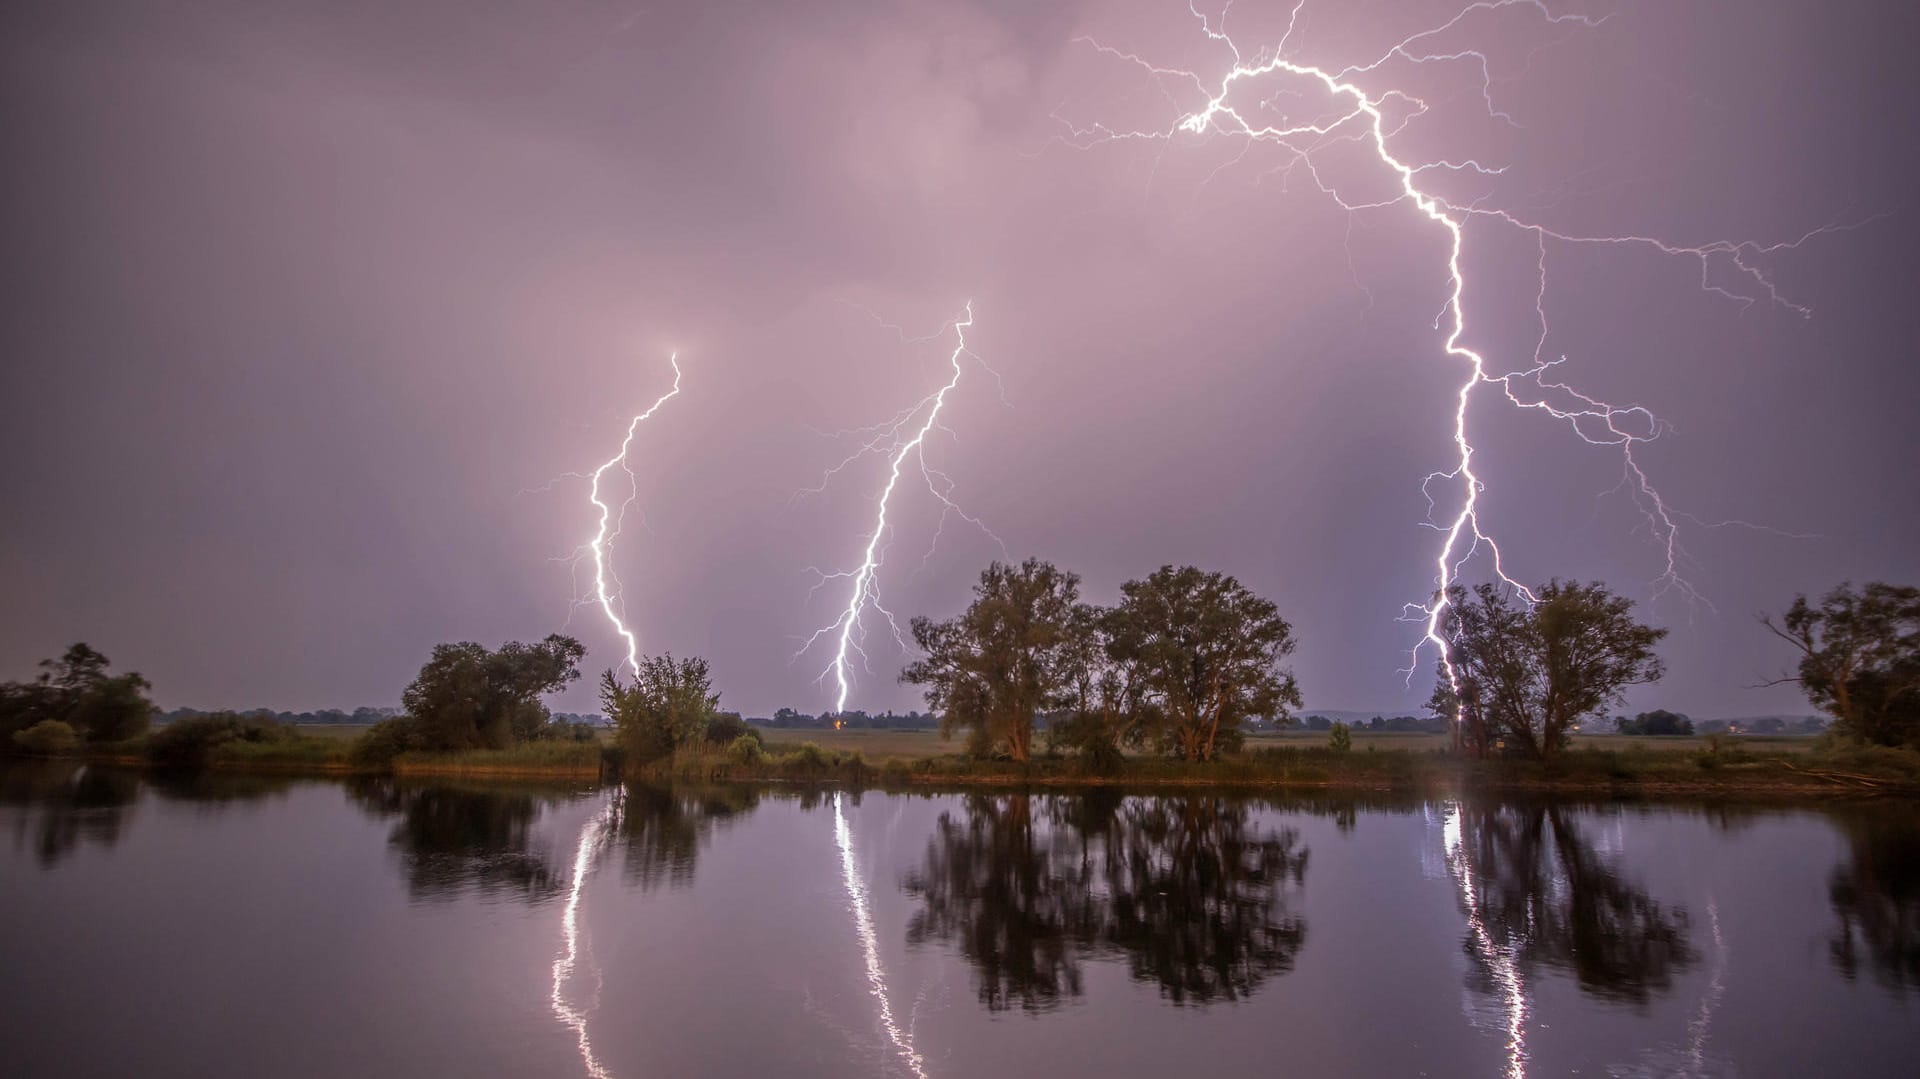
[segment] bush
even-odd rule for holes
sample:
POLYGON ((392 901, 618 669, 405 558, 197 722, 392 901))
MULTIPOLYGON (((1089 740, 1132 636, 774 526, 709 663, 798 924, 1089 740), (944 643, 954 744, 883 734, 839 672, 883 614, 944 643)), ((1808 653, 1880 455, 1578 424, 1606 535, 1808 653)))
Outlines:
POLYGON ((1352 747, 1352 741, 1350 729, 1344 722, 1335 722, 1330 729, 1328 744, 1329 749, 1334 752, 1341 753, 1349 752, 1352 747))
POLYGON ((23 730, 12 733, 12 742, 24 752, 42 756, 60 756, 72 751, 78 744, 78 734, 69 724, 55 720, 43 720, 23 730))
POLYGON ((726 755, 731 762, 744 766, 753 766, 761 763, 764 757, 760 739, 757 732, 748 732, 740 734, 727 744, 726 755))
POLYGON ((756 746, 762 746, 763 742, 760 733, 735 713, 719 713, 710 720, 705 731, 705 738, 708 743, 718 746, 730 747, 743 738, 752 740, 756 746))
POLYGON ((880 776, 883 783, 890 784, 902 784, 908 782, 912 774, 912 768, 907 760, 897 757, 892 757, 885 761, 880 770, 880 776))
POLYGON ((810 771, 823 771, 832 766, 832 761, 817 743, 810 741, 804 741, 795 750, 782 758, 782 763, 801 770, 810 771))
POLYGON ((297 736, 291 727, 255 716, 221 712, 178 720, 161 727, 149 738, 146 749, 150 761, 158 767, 190 769, 204 767, 218 747, 235 742, 259 744, 287 741, 297 736))
POLYGON ((381 720, 356 739, 349 752, 348 761, 356 768, 389 768, 394 759, 401 754, 421 747, 415 724, 411 717, 401 716, 381 720))

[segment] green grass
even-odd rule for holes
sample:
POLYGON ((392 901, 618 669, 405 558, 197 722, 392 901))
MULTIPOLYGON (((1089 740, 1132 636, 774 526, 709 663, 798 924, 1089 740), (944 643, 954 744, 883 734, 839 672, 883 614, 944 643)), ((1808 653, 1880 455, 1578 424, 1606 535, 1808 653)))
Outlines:
POLYGON ((498 750, 473 750, 444 754, 404 753, 394 759, 392 769, 394 775, 541 776, 598 777, 601 769, 601 743, 596 742, 535 742, 498 750))
POLYGON ((876 762, 895 757, 912 759, 958 752, 961 743, 944 741, 933 731, 889 730, 821 730, 758 728, 769 753, 788 752, 804 742, 813 742, 825 750, 841 752, 859 752, 876 762))

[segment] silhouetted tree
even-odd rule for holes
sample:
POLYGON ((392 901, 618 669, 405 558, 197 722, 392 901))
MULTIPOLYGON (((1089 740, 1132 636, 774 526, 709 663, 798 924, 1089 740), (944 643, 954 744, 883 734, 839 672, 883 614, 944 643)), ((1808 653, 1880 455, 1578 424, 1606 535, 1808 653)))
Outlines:
POLYGON ((49 720, 65 724, 87 742, 112 742, 135 738, 146 731, 157 709, 146 695, 151 684, 136 671, 117 676, 108 675, 109 659, 84 643, 75 643, 59 659, 40 662, 41 674, 33 681, 0 684, 0 753, 14 749, 13 734, 49 720))
POLYGON ((579 677, 578 663, 586 651, 576 639, 556 634, 534 645, 511 641, 494 652, 472 642, 439 645, 401 698, 410 722, 412 747, 433 751, 453 751, 476 748, 501 748, 550 733, 549 712, 538 698, 558 690, 579 677))
POLYGON ((1845 583, 1828 593, 1816 607, 1799 595, 1778 623, 1764 615, 1760 622, 1775 635, 1795 647, 1801 654, 1797 675, 1783 680, 1800 684, 1813 704, 1833 717, 1833 729, 1856 741, 1889 746, 1920 745, 1920 588, 1874 582, 1857 589, 1845 583))
POLYGON ((1121 603, 1101 616, 1109 657, 1122 668, 1134 671, 1141 698, 1158 706, 1141 714, 1145 742, 1189 760, 1213 760, 1220 750, 1236 748, 1241 722, 1252 717, 1286 718, 1289 707, 1299 707, 1301 697, 1293 674, 1279 664, 1295 648, 1290 628, 1273 603, 1252 593, 1232 577, 1191 567, 1164 566, 1145 579, 1124 583, 1121 603))
MULTIPOLYGON (((1512 590, 1484 583, 1471 594, 1460 588, 1451 590, 1442 625, 1471 724, 1483 726, 1488 737, 1504 737, 1515 752, 1541 760, 1563 747, 1580 720, 1622 700, 1626 686, 1657 681, 1665 669, 1653 649, 1667 632, 1640 624, 1631 617, 1632 601, 1612 594, 1601 585, 1553 580, 1537 590, 1533 603, 1517 602, 1512 590)), ((1437 711, 1454 707, 1456 698, 1443 672, 1431 706, 1437 711)))
POLYGON ((901 681, 926 686, 925 699, 941 716, 941 732, 949 738, 955 730, 969 730, 969 750, 983 756, 1002 746, 1014 761, 1029 760, 1035 716, 1072 703, 1074 641, 1089 630, 1090 609, 1078 602, 1078 577, 1037 559, 1029 559, 1017 567, 994 561, 981 575, 972 604, 960 617, 940 623, 920 616, 912 620, 912 635, 926 657, 905 667, 901 681))
POLYGON ((1621 734, 1655 736, 1676 736, 1691 735, 1695 733, 1694 726, 1689 717, 1662 709, 1639 713, 1632 719, 1618 717, 1615 721, 1616 732, 1621 734))
POLYGON ((701 741, 717 713, 719 694, 712 693, 709 668, 705 659, 691 658, 675 661, 671 655, 643 658, 633 684, 622 686, 610 670, 603 675, 601 690, 602 705, 619 732, 620 741, 633 761, 644 764, 670 755, 679 747, 701 741))

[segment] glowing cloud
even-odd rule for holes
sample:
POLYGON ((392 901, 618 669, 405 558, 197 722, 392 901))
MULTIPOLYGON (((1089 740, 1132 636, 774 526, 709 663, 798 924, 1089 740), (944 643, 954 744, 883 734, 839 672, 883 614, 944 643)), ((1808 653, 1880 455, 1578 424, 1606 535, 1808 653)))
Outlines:
POLYGON ((1478 201, 1459 206, 1421 185, 1422 177, 1435 170, 1491 175, 1500 171, 1471 160, 1413 161, 1393 149, 1393 139, 1429 110, 1426 102, 1403 90, 1380 86, 1389 62, 1466 64, 1476 71, 1488 113, 1511 122, 1494 104, 1487 55, 1473 48, 1440 49, 1434 40, 1477 12, 1527 8, 1551 27, 1577 30, 1604 21, 1580 15, 1555 15, 1538 0, 1485 0, 1470 4, 1444 23, 1396 42, 1369 63, 1334 70, 1286 57, 1304 0, 1293 8, 1287 30, 1272 48, 1249 56, 1214 20, 1190 7, 1205 37, 1232 57, 1225 74, 1210 82, 1194 71, 1160 66, 1141 57, 1083 38, 1100 53, 1137 66, 1159 82, 1193 90, 1197 105, 1160 130, 1118 130, 1104 125, 1072 126, 1060 141, 1077 148, 1125 140, 1171 141, 1216 134, 1245 140, 1246 149, 1223 169, 1242 161, 1255 143, 1276 148, 1287 156, 1287 171, 1303 166, 1317 188, 1348 212, 1407 206, 1448 238, 1444 354, 1462 363, 1462 381, 1436 416, 1450 433, 1455 459, 1422 481, 1429 504, 1428 524, 1441 534, 1433 558, 1436 588, 1432 602, 1407 605, 1406 615, 1425 630, 1404 673, 1411 679, 1425 644, 1435 647, 1448 680, 1459 689, 1443 628, 1449 593, 1469 559, 1485 547, 1492 574, 1531 599, 1531 593, 1504 570, 1502 552, 1479 515, 1484 487, 1469 429, 1469 407, 1481 387, 1497 386, 1510 406, 1548 416, 1589 444, 1615 448, 1622 460, 1622 487, 1631 495, 1665 556, 1654 594, 1677 591, 1690 600, 1701 598, 1684 577, 1678 512, 1670 507, 1636 460, 1636 448, 1662 434, 1663 423, 1643 406, 1609 404, 1550 376, 1564 358, 1547 359, 1547 264, 1550 245, 1638 246, 1698 262, 1702 289, 1748 306, 1762 300, 1806 317, 1810 310, 1785 298, 1756 259, 1842 227, 1829 225, 1787 242, 1763 245, 1741 240, 1686 244, 1640 235, 1590 235, 1556 230, 1478 201), (1530 362, 1503 372, 1466 341, 1470 284, 1463 259, 1470 220, 1532 236, 1539 247, 1539 289, 1534 301, 1541 334, 1530 362), (1390 196, 1363 202, 1343 197, 1316 166, 1315 154, 1338 142, 1364 147, 1395 186, 1390 196), (1309 119, 1288 121, 1274 94, 1254 91, 1263 79, 1288 80, 1290 89, 1315 91, 1329 103, 1309 119), (1434 488, 1448 484, 1458 499, 1457 509, 1437 521, 1434 488), (1255 114, 1268 109, 1282 113, 1279 122, 1268 122, 1255 114))

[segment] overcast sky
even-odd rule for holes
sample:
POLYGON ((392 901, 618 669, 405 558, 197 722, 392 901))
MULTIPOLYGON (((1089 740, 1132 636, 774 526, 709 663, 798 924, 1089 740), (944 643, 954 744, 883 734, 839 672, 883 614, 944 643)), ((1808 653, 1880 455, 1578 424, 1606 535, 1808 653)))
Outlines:
MULTIPOLYGON (((1348 214, 1276 152, 1221 137, 1071 147, 1064 124, 1165 129, 1202 99, 1083 40, 1217 76, 1231 60, 1176 0, 1141 3, 105 3, 27 1, 0 11, 0 266, 0 677, 83 639, 149 677, 163 706, 311 708, 393 703, 436 641, 534 639, 565 626, 588 644, 590 673, 619 661, 618 642, 566 561, 596 522, 578 473, 613 453, 631 416, 665 390, 678 348, 685 387, 635 438, 636 517, 612 554, 643 649, 709 657, 726 708, 829 707, 825 652, 793 653, 846 602, 846 583, 812 576, 857 565, 887 463, 866 457, 805 496, 855 446, 831 433, 881 421, 941 383, 952 338, 914 344, 974 301, 970 363, 927 450, 963 505, 1007 545, 1078 571, 1092 601, 1166 562, 1224 570, 1278 603, 1301 641, 1293 662, 1309 707, 1414 710, 1431 690, 1430 670, 1399 677, 1419 630, 1395 619, 1432 589, 1434 540, 1419 480, 1451 463, 1452 393, 1463 375, 1435 328, 1447 291, 1445 233, 1406 204, 1348 214)), ((1920 580, 1920 305, 1914 301, 1915 10, 1908 5, 1633 1, 1571 9, 1613 16, 1593 28, 1549 25, 1524 5, 1473 15, 1433 47, 1484 49, 1502 122, 1487 115, 1476 63, 1388 64, 1360 81, 1429 101, 1394 145, 1411 160, 1476 160, 1505 173, 1429 172, 1435 189, 1572 232, 1779 243, 1830 223, 1868 223, 1755 259, 1809 315, 1703 292, 1698 264, 1637 247, 1550 246, 1545 307, 1565 379, 1609 400, 1648 405, 1672 426, 1638 457, 1681 519, 1697 601, 1653 593, 1665 560, 1619 482, 1621 459, 1483 388, 1471 407, 1486 516, 1518 578, 1603 578, 1668 627, 1668 678, 1633 701, 1707 716, 1807 709, 1793 690, 1753 688, 1787 664, 1753 616, 1846 579, 1920 580)), ((896 614, 955 614, 998 543, 956 518, 927 556, 940 509, 923 484, 904 484, 879 583, 896 614)), ((1469 340, 1500 371, 1528 366, 1538 337, 1534 241, 1478 220, 1467 226, 1469 340)), ((1308 1, 1287 55, 1323 67, 1363 63, 1456 10, 1448 4, 1308 1)), ((895 675, 906 658, 878 625, 849 705, 876 711, 919 703, 895 675)), ((1324 177, 1351 201, 1372 201, 1391 180, 1349 148, 1327 150, 1324 177)), ((1290 4, 1241 2, 1227 25, 1247 53, 1280 40, 1290 4)), ((556 704, 594 708, 588 680, 556 704)))

